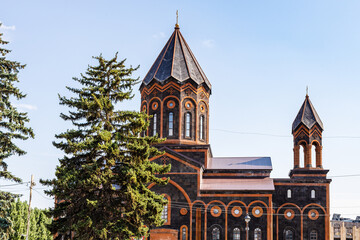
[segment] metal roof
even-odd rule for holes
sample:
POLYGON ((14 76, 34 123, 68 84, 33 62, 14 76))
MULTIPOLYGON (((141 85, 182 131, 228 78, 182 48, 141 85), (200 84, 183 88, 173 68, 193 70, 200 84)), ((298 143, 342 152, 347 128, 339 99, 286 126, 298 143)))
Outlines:
POLYGON ((143 81, 144 84, 148 84, 154 79, 158 81, 162 82, 166 80, 171 77, 176 79, 181 82, 190 79, 194 81, 198 84, 205 83, 211 90, 211 85, 185 40, 180 31, 178 26, 176 26, 174 31, 170 38, 162 50, 154 63, 145 77, 143 81))
POLYGON ((308 95, 307 94, 305 100, 298 113, 293 123, 292 128, 293 133, 301 123, 305 125, 308 129, 312 128, 316 123, 323 129, 323 124, 315 109, 310 100, 308 95))
POLYGON ((237 169, 241 170, 242 169, 247 170, 252 169, 257 170, 259 169, 264 170, 264 169, 268 170, 272 170, 272 166, 271 159, 270 157, 215 157, 210 159, 208 163, 208 169, 237 169))
POLYGON ((221 190, 233 190, 237 191, 248 190, 275 190, 274 186, 273 179, 269 178, 255 179, 218 179, 211 178, 207 179, 202 179, 200 186, 200 190, 214 190, 212 191, 221 190))

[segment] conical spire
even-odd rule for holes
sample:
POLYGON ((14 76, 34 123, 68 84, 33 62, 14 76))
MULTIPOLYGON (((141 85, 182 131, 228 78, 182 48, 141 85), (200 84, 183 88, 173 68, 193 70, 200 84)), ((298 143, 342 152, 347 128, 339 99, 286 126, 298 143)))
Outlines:
POLYGON ((180 31, 179 25, 176 23, 175 29, 173 33, 163 49, 145 77, 143 81, 145 85, 149 84, 152 80, 156 80, 160 82, 163 82, 171 77, 172 77, 181 82, 190 79, 194 81, 198 84, 206 84, 210 90, 211 89, 211 85, 196 59, 185 40, 180 31))
POLYGON ((292 128, 292 132, 293 132, 302 124, 303 124, 309 129, 310 129, 317 123, 320 127, 322 131, 323 129, 323 124, 315 109, 310 100, 308 95, 307 94, 304 102, 300 109, 298 114, 293 123, 292 128))

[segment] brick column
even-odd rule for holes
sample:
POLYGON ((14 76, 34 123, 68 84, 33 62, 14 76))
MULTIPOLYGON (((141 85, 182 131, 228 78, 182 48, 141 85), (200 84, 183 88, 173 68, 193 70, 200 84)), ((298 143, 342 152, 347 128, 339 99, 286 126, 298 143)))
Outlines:
POLYGON ((316 149, 316 167, 319 168, 323 168, 322 163, 322 148, 324 147, 317 145, 315 151, 316 149))
POLYGON ((300 164, 300 152, 299 154, 300 147, 301 146, 297 145, 296 146, 295 145, 293 149, 294 155, 294 169, 299 168, 300 164))
POLYGON ((307 144, 305 148, 305 154, 304 152, 305 158, 305 168, 309 168, 313 165, 311 165, 312 161, 311 156, 311 149, 312 145, 311 144, 307 144))

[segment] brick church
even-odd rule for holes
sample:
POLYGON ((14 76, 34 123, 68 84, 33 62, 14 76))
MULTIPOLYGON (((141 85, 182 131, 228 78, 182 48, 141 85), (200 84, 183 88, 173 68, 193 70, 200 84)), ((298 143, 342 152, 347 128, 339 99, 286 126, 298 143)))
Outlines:
POLYGON ((322 158, 322 139, 323 125, 315 109, 307 95, 292 125, 294 162, 288 178, 271 178, 272 164, 270 157, 214 157, 209 142, 209 115, 210 109, 209 100, 212 88, 210 83, 180 31, 177 24, 173 33, 145 77, 141 85, 141 110, 153 116, 147 135, 157 135, 167 140, 157 147, 165 153, 150 160, 160 164, 171 164, 171 171, 159 177, 169 177, 171 181, 165 186, 152 184, 148 187, 168 199, 168 204, 162 212, 165 225, 150 231, 150 240, 238 240, 242 239, 259 240, 305 239, 310 240, 322 240, 329 239, 330 222, 329 217, 329 185, 331 180, 327 178, 328 170, 323 169, 322 158))

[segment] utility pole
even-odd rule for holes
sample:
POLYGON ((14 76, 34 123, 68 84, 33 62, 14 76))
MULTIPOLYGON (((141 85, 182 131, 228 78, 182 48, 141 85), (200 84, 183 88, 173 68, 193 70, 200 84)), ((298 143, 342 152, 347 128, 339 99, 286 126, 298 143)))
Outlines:
POLYGON ((32 174, 31 176, 30 190, 29 203, 28 213, 27 220, 27 225, 26 240, 28 240, 30 227, 30 222, 31 206, 32 194, 32 190, 33 186, 35 186, 34 180, 34 176, 32 174))

